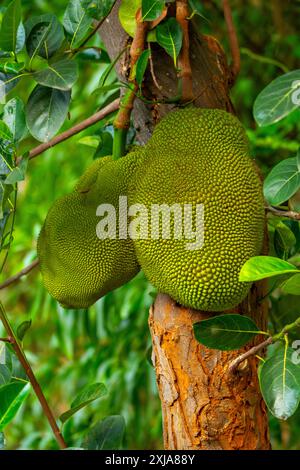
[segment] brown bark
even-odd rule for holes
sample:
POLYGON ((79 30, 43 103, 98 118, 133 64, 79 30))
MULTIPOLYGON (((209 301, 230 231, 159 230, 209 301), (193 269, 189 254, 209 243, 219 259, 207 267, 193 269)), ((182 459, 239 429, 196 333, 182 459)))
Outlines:
MULTIPOLYGON (((180 306, 166 295, 159 294, 150 312, 149 324, 153 342, 153 359, 156 371, 158 388, 162 404, 165 449, 270 449, 266 409, 261 396, 257 376, 257 361, 253 356, 239 366, 236 374, 229 373, 228 366, 232 360, 245 351, 224 352, 208 349, 200 345, 194 338, 192 324, 209 317, 211 313, 194 311, 180 306)), ((215 38, 200 35, 191 28, 190 43, 190 54, 196 107, 220 108, 234 113, 229 94, 231 75, 223 50, 215 38)), ((176 96, 177 92, 177 77, 171 59, 156 45, 152 45, 153 64, 156 80, 148 72, 144 86, 144 95, 153 99, 176 96), (161 90, 156 87, 155 80, 161 86, 161 90)), ((143 144, 147 142, 157 121, 173 108, 169 105, 146 105, 137 99, 134 108, 134 119, 138 140, 143 144)), ((120 2, 118 0, 110 16, 101 28, 100 33, 109 53, 112 58, 127 44, 128 38, 120 26, 117 14, 120 2)), ((253 318, 261 329, 266 327, 267 309, 266 302, 259 303, 259 299, 265 295, 265 283, 254 285, 248 297, 236 310, 253 318)), ((124 60, 118 66, 118 73, 124 77, 127 73, 128 61, 124 60)))

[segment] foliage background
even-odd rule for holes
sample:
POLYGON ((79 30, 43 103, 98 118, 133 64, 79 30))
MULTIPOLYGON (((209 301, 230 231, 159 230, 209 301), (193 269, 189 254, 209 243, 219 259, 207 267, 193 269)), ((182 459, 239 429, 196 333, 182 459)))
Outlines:
MULTIPOLYGON (((94 422, 109 414, 122 414, 126 421, 125 449, 157 449, 162 447, 161 410, 156 388, 154 371, 149 361, 150 337, 147 322, 148 310, 152 300, 152 288, 141 273, 128 284, 105 297, 88 311, 62 310, 43 288, 39 272, 35 270, 19 283, 0 293, 14 326, 32 318, 33 324, 25 339, 24 345, 29 359, 56 414, 60 414, 67 409, 78 390, 88 383, 104 382, 109 391, 108 395, 78 413, 64 425, 64 435, 69 445, 75 446, 80 444, 84 430, 94 422)), ((232 98, 238 115, 247 129, 252 145, 252 152, 264 174, 280 160, 294 155, 299 145, 300 111, 296 111, 283 121, 265 128, 257 129, 252 114, 253 102, 260 91, 272 80, 284 72, 284 68, 298 69, 300 60, 300 2, 249 0, 246 4, 240 0, 231 1, 242 50, 242 71, 232 92, 232 98)), ((84 136, 97 131, 99 124, 31 161, 26 181, 20 185, 14 239, 2 280, 22 269, 34 259, 38 234, 49 208, 55 199, 71 190, 76 180, 92 160, 94 150, 77 142, 84 136)), ((5 432, 8 448, 37 449, 55 449, 56 445, 36 398, 32 393, 5 432)), ((70 117, 62 131, 91 114, 114 97, 113 92, 96 98, 92 94, 108 61, 104 51, 99 60, 93 62, 80 59, 80 76, 73 90, 70 117)), ((299 411, 285 423, 270 417, 272 444, 275 449, 300 449, 300 415, 299 411)), ((216 35, 227 50, 226 30, 219 1, 203 1, 203 12, 208 21, 201 20, 199 25, 205 33, 216 35)), ((52 11, 61 19, 68 0, 23 0, 23 17, 52 11)), ((274 302, 277 317, 296 311, 297 303, 291 295, 274 302)), ((31 84, 23 81, 12 93, 27 98, 31 90, 31 84)), ((35 144, 32 139, 25 141, 24 146, 30 148, 35 144)), ((99 37, 94 44, 101 45, 99 37)))

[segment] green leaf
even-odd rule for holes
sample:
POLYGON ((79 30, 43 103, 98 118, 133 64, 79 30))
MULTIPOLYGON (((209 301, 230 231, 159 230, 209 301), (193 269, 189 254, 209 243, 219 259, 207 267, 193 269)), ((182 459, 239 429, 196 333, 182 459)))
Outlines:
POLYGON ((11 378, 11 371, 5 364, 1 364, 0 362, 0 386, 4 385, 10 382, 11 378))
POLYGON ((280 258, 287 259, 289 256, 290 250, 295 246, 297 241, 295 236, 292 230, 285 223, 280 221, 276 226, 274 234, 274 246, 276 253, 280 258))
POLYGON ((300 399, 300 364, 296 365, 293 361, 293 356, 294 350, 286 345, 281 345, 264 363, 260 370, 259 378, 261 391, 264 399, 269 409, 274 416, 280 419, 286 419, 293 415, 298 407, 300 399))
POLYGON ((19 63, 13 62, 7 60, 3 62, 0 62, 0 70, 1 72, 17 74, 23 70, 25 65, 24 62, 19 63))
POLYGON ((300 169, 297 158, 293 157, 294 158, 289 158, 281 162, 274 167, 268 175, 264 182, 264 195, 267 201, 272 205, 279 205, 286 201, 298 191, 300 187, 300 169))
POLYGON ((71 37, 70 46, 72 48, 78 46, 80 42, 86 35, 89 29, 92 24, 93 19, 88 12, 88 7, 90 3, 90 0, 70 0, 64 15, 63 22, 64 27, 67 32, 71 37))
POLYGON ((239 276, 239 280, 243 282, 251 282, 278 275, 293 273, 296 271, 298 271, 296 267, 288 262, 275 257, 269 256, 257 256, 251 258, 243 265, 239 276))
POLYGON ((25 24, 26 36, 26 45, 27 51, 32 60, 37 55, 42 57, 48 60, 59 49, 64 39, 64 31, 62 26, 54 14, 45 14, 44 15, 34 16, 29 19, 25 24))
POLYGON ((84 442, 82 446, 88 450, 117 450, 121 448, 123 438, 125 429, 125 422, 123 417, 119 415, 116 415, 108 417, 96 424, 96 426, 92 428, 84 442))
MULTIPOLYGON (((134 37, 136 29, 136 15, 137 11, 141 8, 142 4, 142 0, 122 0, 118 13, 120 22, 122 26, 125 31, 129 36, 134 37)), ((147 42, 156 41, 156 35, 155 30, 148 32, 147 42)))
POLYGON ((4 140, 11 141, 12 141, 13 137, 13 136, 8 126, 4 121, 0 121, 0 138, 4 140))
POLYGON ((91 0, 87 9, 88 13, 92 18, 98 20, 96 21, 101 21, 108 16, 116 0, 91 0))
POLYGON ((204 16, 203 11, 203 6, 199 0, 188 0, 189 5, 191 12, 190 19, 197 15, 206 20, 207 21, 208 21, 206 17, 204 16))
POLYGON ((20 22, 17 32, 16 49, 15 53, 16 52, 17 53, 21 52, 25 44, 26 35, 24 26, 22 22, 20 22))
POLYGON ((281 285, 282 290, 285 294, 300 295, 300 273, 292 276, 281 285))
POLYGON ((28 320, 23 322, 18 326, 17 331, 17 337, 20 341, 24 341, 23 340, 27 332, 30 328, 32 324, 32 320, 28 320))
POLYGON ((77 396, 71 404, 71 408, 60 416, 60 420, 63 424, 65 422, 78 411, 94 401, 106 395, 107 394, 107 390, 104 384, 100 383, 96 383, 86 386, 77 396))
POLYGON ((110 155, 112 155, 113 147, 113 139, 112 135, 108 132, 101 132, 100 137, 100 141, 93 158, 95 159, 97 158, 104 157, 110 155))
POLYGON ((18 166, 16 167, 9 173, 4 182, 5 185, 12 185, 25 179, 27 167, 28 166, 29 154, 27 153, 26 155, 22 156, 21 160, 18 166))
POLYGON ((91 135, 93 136, 85 136, 78 140, 78 143, 82 145, 96 149, 98 147, 100 139, 100 137, 96 135, 91 135))
POLYGON ((24 105, 20 97, 16 97, 7 102, 4 107, 3 114, 3 120, 8 127, 12 135, 13 142, 18 142, 22 140, 27 133, 27 129, 25 115, 24 105))
POLYGON ((44 142, 49 141, 58 131, 64 122, 67 116, 71 96, 70 91, 64 91, 38 85, 33 91, 30 96, 26 108, 26 118, 27 126, 33 136, 38 140, 44 142))
POLYGON ((296 70, 285 74, 275 79, 265 88, 262 91, 257 97, 254 104, 254 117, 259 126, 266 126, 279 121, 300 106, 300 70, 296 70))
POLYGON ((151 55, 151 51, 148 49, 141 54, 136 64, 135 77, 139 87, 141 87, 143 80, 147 67, 150 55, 151 55))
POLYGON ((57 89, 64 90, 69 90, 73 86, 76 81, 78 77, 78 71, 77 64, 75 61, 67 59, 63 59, 55 63, 49 64, 48 63, 48 67, 42 71, 36 72, 33 75, 34 79, 41 85, 57 89))
POLYGON ((250 340, 259 333, 259 330, 255 323, 248 317, 237 314, 226 314, 224 315, 220 315, 198 322, 193 325, 195 337, 198 342, 210 348, 221 350, 233 350, 238 349, 245 345, 250 340))
POLYGON ((160 17, 164 9, 165 5, 165 1, 163 0, 142 0, 142 20, 145 21, 151 21, 155 20, 160 17))
POLYGON ((9 74, 1 72, 0 73, 0 104, 5 103, 6 95, 16 86, 20 79, 18 74, 9 74))
POLYGON ((170 55, 173 60, 175 67, 177 66, 177 58, 180 52, 182 45, 182 41, 183 35, 181 27, 175 18, 168 18, 167 20, 157 26, 156 31, 157 42, 158 42, 160 46, 164 48, 168 55, 170 55))
POLYGON ((21 0, 13 0, 8 6, 3 16, 1 25, 0 34, 0 47, 3 51, 16 52, 17 44, 18 27, 21 21, 21 0))
POLYGON ((0 431, 2 431, 5 427, 14 417, 19 409, 26 398, 30 390, 30 384, 25 381, 17 380, 8 384, 7 384, 0 387, 0 431))
POLYGON ((252 258, 245 263, 241 271, 240 280, 252 282, 258 280, 275 276, 287 276, 292 275, 300 271, 291 263, 276 257, 268 256, 258 256, 252 258))

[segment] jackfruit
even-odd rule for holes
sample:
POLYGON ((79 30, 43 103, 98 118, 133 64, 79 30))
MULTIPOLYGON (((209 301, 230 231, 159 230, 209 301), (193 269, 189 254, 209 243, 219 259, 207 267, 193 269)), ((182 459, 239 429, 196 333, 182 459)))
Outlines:
POLYGON ((103 295, 127 282, 137 274, 140 268, 136 259, 133 243, 130 239, 119 239, 118 233, 119 225, 118 211, 116 209, 116 238, 99 239, 95 230, 100 219, 96 214, 97 207, 101 204, 110 204, 117 209, 119 205, 119 196, 127 194, 128 184, 136 168, 143 159, 143 152, 140 148, 115 161, 110 157, 105 157, 97 160, 90 166, 79 180, 72 193, 62 197, 53 204, 47 216, 39 237, 37 247, 44 284, 49 293, 65 307, 80 308, 87 308, 103 295))
POLYGON ((232 308, 241 302, 247 294, 251 284, 239 281, 239 272, 245 261, 261 252, 264 229, 264 206, 261 183, 249 154, 248 141, 242 126, 238 119, 225 111, 214 109, 187 108, 169 113, 157 126, 145 149, 145 158, 142 166, 138 169, 131 185, 129 200, 130 204, 144 204, 153 228, 153 222, 150 216, 153 207, 171 207, 175 204, 191 205, 192 212, 187 212, 182 228, 189 224, 201 240, 200 234, 195 231, 197 207, 203 207, 204 219, 203 247, 193 250, 189 237, 192 233, 190 229, 175 236, 175 219, 174 212, 170 212, 171 228, 171 237, 163 237, 163 217, 159 218, 159 233, 154 236, 148 232, 148 237, 134 239, 138 260, 148 280, 161 292, 168 294, 181 305, 204 311, 220 311, 232 308))

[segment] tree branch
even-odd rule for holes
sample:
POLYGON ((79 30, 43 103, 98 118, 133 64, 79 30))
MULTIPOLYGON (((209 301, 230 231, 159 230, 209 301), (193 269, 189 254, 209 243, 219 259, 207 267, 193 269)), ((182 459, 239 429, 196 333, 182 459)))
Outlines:
POLYGON ((267 206, 265 209, 269 212, 276 216, 290 218, 297 221, 300 221, 300 213, 293 211, 286 211, 277 209, 271 206, 267 206))
POLYGON ((41 405, 47 419, 50 425, 58 444, 61 449, 67 448, 67 445, 56 422, 55 418, 44 395, 39 383, 38 382, 22 348, 12 328, 8 319, 3 305, 0 300, 0 318, 6 331, 9 336, 13 348, 24 370, 41 405))
POLYGON ((282 330, 278 333, 273 336, 271 336, 266 340, 251 348, 243 354, 239 356, 230 363, 228 369, 230 373, 234 373, 239 365, 247 359, 247 358, 256 354, 261 350, 271 344, 284 338, 284 337, 288 332, 298 328, 300 328, 300 317, 293 322, 284 326, 282 330))
POLYGON ((238 39, 236 31, 234 24, 230 5, 229 0, 223 0, 223 8, 224 16, 228 32, 230 46, 232 58, 231 70, 232 76, 232 81, 231 85, 233 85, 240 71, 241 62, 240 57, 240 52, 238 39))
POLYGON ((230 373, 234 373, 240 364, 250 357, 258 353, 258 352, 272 343, 274 342, 273 337, 269 337, 268 339, 257 345, 251 348, 243 354, 242 354, 235 359, 229 364, 229 368, 228 369, 230 373))
POLYGON ((183 33, 183 42, 181 51, 179 55, 178 63, 180 71, 179 73, 179 77, 182 81, 182 92, 181 101, 186 102, 193 101, 194 99, 193 89, 192 72, 190 60, 189 22, 188 18, 189 14, 188 0, 180 0, 176 2, 176 18, 182 29, 183 33))
POLYGON ((7 279, 7 280, 0 284, 0 290, 1 290, 18 281, 24 276, 28 274, 30 272, 36 267, 38 266, 39 262, 40 261, 36 260, 29 265, 21 270, 21 271, 7 279))
MULTIPOLYGON (((45 151, 66 140, 87 128, 93 125, 108 115, 117 110, 118 110, 120 101, 118 98, 104 108, 100 110, 96 113, 88 118, 62 133, 56 136, 48 142, 43 143, 32 149, 29 153, 29 159, 33 159, 45 151)), ((18 157, 17 163, 18 165, 22 157, 18 157)))

